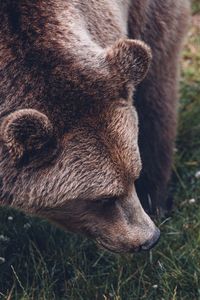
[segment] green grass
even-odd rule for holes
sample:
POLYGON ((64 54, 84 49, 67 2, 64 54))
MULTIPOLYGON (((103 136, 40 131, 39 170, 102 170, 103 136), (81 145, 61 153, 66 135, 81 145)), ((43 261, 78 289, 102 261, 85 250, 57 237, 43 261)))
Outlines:
MULTIPOLYGON (((132 300, 136 299, 161 300, 195 300, 200 299, 200 180, 195 177, 195 173, 200 169, 200 37, 200 28, 198 29, 195 22, 191 30, 188 42, 183 54, 183 66, 181 86, 181 97, 179 131, 177 142, 177 149, 172 186, 175 198, 175 208, 172 216, 163 222, 157 221, 163 234, 160 243, 154 250, 148 253, 124 256, 113 255, 98 249, 94 243, 84 238, 65 233, 41 220, 31 218, 12 210, 0 209, 0 299, 35 300, 60 300, 65 299, 76 300, 132 300), (196 199, 193 203, 190 199, 196 199)), ((194 8, 195 14, 200 14, 200 3, 196 0, 194 8)))
POLYGON ((192 10, 193 8, 193 13, 198 13, 200 10, 200 4, 199 0, 192 0, 193 4, 192 10))

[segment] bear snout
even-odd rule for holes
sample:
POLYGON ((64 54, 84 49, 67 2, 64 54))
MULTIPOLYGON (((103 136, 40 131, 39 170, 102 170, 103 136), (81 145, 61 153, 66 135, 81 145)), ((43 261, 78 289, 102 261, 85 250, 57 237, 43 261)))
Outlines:
POLYGON ((155 228, 155 231, 150 239, 149 239, 143 244, 136 247, 134 246, 128 251, 131 253, 137 253, 143 251, 148 251, 152 249, 152 248, 156 246, 159 241, 160 237, 160 230, 157 228, 155 228))
POLYGON ((160 230, 157 228, 156 227, 153 235, 150 239, 149 239, 142 245, 141 245, 137 251, 141 251, 139 250, 146 251, 150 250, 159 242, 160 236, 160 230))

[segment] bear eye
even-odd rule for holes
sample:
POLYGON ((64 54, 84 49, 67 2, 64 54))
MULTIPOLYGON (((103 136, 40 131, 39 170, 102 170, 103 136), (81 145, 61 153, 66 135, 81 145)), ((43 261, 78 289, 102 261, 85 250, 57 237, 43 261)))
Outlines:
POLYGON ((97 200, 98 204, 102 205, 103 206, 111 206, 115 205, 117 201, 117 197, 113 196, 113 197, 104 198, 97 200))

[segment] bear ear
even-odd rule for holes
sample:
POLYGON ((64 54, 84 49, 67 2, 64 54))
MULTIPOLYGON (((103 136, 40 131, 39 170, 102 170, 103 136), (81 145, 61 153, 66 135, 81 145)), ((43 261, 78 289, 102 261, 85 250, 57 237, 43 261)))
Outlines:
POLYGON ((106 57, 107 61, 112 68, 116 72, 120 75, 123 82, 128 82, 132 81, 136 85, 140 83, 146 75, 149 68, 152 57, 151 51, 149 47, 143 42, 138 40, 124 39, 120 39, 112 46, 107 50, 106 57))
POLYGON ((34 109, 22 109, 12 113, 5 118, 1 126, 1 136, 3 141, 8 149, 10 154, 15 162, 20 160, 25 154, 33 153, 40 150, 53 139, 53 128, 47 116, 34 109))

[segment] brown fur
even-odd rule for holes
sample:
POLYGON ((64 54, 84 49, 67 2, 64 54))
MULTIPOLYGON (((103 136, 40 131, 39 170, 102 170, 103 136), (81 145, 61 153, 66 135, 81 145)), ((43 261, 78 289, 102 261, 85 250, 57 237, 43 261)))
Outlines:
POLYGON ((188 4, 186 0, 172 1, 148 0, 138 1, 120 0, 82 1, 78 0, 36 1, 22 0, 18 1, 7 0, 1 1, 0 12, 0 77, 0 118, 1 122, 0 161, 0 198, 3 205, 10 205, 27 212, 47 218, 65 228, 90 235, 107 248, 113 251, 127 251, 150 248, 158 238, 159 232, 140 205, 134 185, 143 165, 142 173, 137 182, 138 195, 147 210, 154 212, 161 207, 165 208, 164 193, 169 180, 176 123, 176 107, 179 54, 188 19, 188 4), (139 119, 139 152, 138 145, 138 113, 139 119), (148 206, 151 197, 152 207, 148 206), (153 60, 148 71, 153 53, 153 60), (132 102, 133 93, 134 97, 134 106, 132 102))

